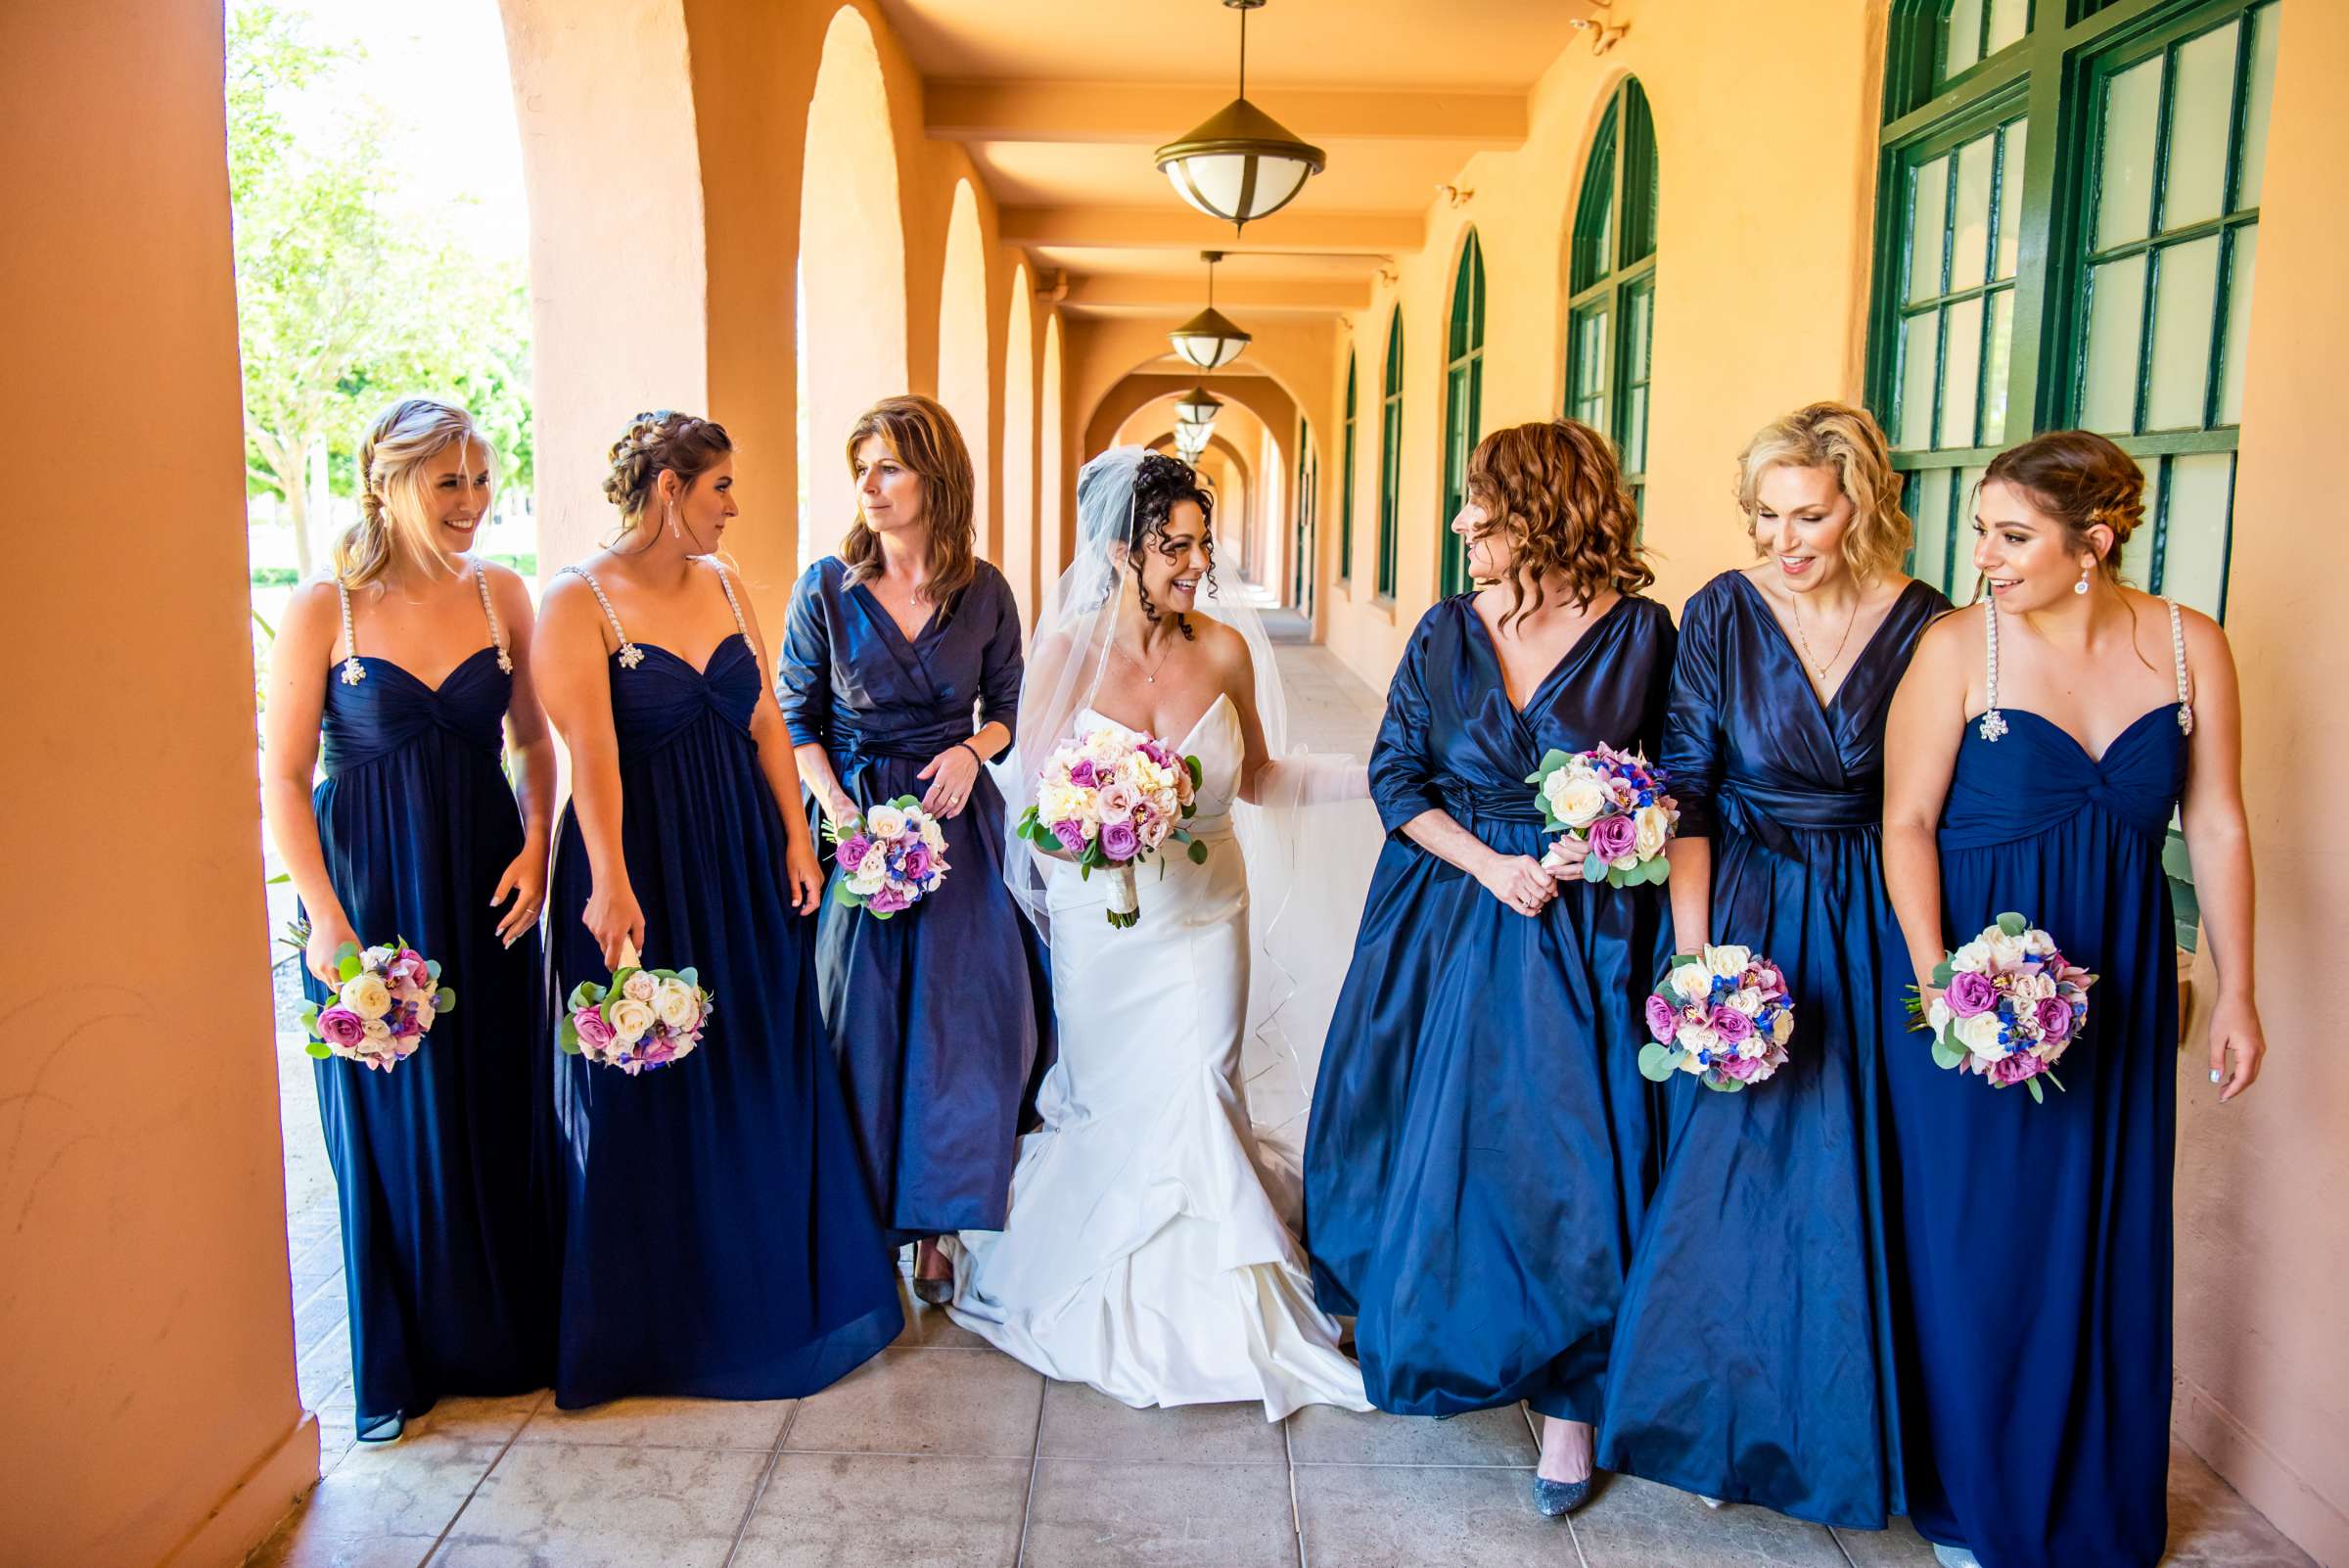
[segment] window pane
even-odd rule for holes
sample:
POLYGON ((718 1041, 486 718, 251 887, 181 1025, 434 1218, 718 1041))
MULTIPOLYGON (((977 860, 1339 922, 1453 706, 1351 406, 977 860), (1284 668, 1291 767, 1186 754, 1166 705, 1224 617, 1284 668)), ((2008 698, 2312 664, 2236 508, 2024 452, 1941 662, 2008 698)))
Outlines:
POLYGON ((2154 538, 2160 514, 2160 500, 2167 469, 2167 459, 2148 458, 2142 464, 2146 476, 2142 523, 2122 549, 2120 567, 2122 576, 2129 582, 2152 591, 2151 568, 2154 538))
POLYGON ((1958 155, 1956 203, 1951 240, 1951 289, 1956 290, 1976 287, 1986 281, 1989 253, 1991 193, 1994 168, 1995 135, 1986 135, 1960 148, 1958 155))
POLYGON ((1974 536, 1972 530, 1975 497, 1979 484, 1986 472, 1986 466, 1964 468, 1958 471, 1951 506, 1956 538, 1950 581, 1945 591, 1956 605, 1972 603, 1978 596, 1980 577, 1973 565, 1974 536))
POLYGON ((1625 287, 1626 301, 1625 380, 1629 383, 1645 383, 1648 378, 1653 300, 1652 289, 1632 284, 1625 287))
POLYGON ((1943 447, 1974 446, 1982 349, 1984 300, 1975 298, 1948 307, 1942 385, 1942 404, 1936 445, 1943 447))
POLYGON ((1996 444, 2004 439, 2009 390, 2010 353, 2014 298, 2012 290, 2003 290, 1992 297, 1992 316, 1987 350, 1979 443, 1996 444))
POLYGON ((2028 0, 1992 0, 1987 52, 1995 54, 2022 37, 2026 29, 2029 9, 2028 0))
POLYGON ((2243 393, 2245 354, 2257 252, 2258 225, 2252 224, 2234 231, 2222 367, 2221 398, 2217 422, 2222 425, 2240 424, 2243 393))
POLYGON ((1912 575, 1947 591, 1949 572, 1947 555, 1951 531, 1951 487, 1953 476, 1949 470, 1927 470, 1916 476, 1914 499, 1911 503, 1915 528, 1913 538, 1912 575))
POLYGON ((2212 235, 2200 240, 2168 247, 2159 252, 2145 429, 2200 428, 2204 422, 2216 297, 2220 237, 2212 235))
POLYGON ((2152 158, 2154 154, 2162 58, 2157 56, 2107 80, 2096 247, 2100 251, 2149 234, 2152 158))
POLYGON ((1946 23, 1943 78, 1953 76, 1978 62, 1981 57, 1980 41, 1984 0, 1956 0, 1946 23))
POLYGON ((1622 443, 1622 466, 1629 473, 1644 473, 1645 465, 1648 390, 1644 387, 1636 387, 1626 392, 1626 416, 1624 438, 1622 443))
POLYGON ((2230 494, 2234 455, 2232 451, 2179 456, 2172 465, 2161 588, 2165 595, 2216 617, 2221 613, 2230 529, 2230 494))
POLYGON ((1939 378, 1937 344, 1940 312, 1929 310, 1908 319, 1904 326, 1900 402, 1898 413, 1896 445, 1906 449, 1932 446, 1933 393, 1939 378))
POLYGON ((1913 176, 1911 225, 1912 238, 1908 297, 1911 303, 1944 293, 1942 284, 1950 159, 1945 155, 1917 167, 1913 176))
POLYGON ((1573 362, 1573 417, 1603 431, 1606 427, 1606 369, 1608 362, 1610 312, 1604 305, 1587 306, 1576 314, 1573 362))
POLYGON ((2169 169, 2161 223, 2166 232, 2218 216, 2222 212, 2239 23, 2232 23, 2189 41, 2178 50, 2168 144, 2169 169))
POLYGON ((2002 279, 2015 276, 2019 252, 2019 239, 2023 218, 2023 182, 2027 138, 2027 123, 2015 120, 2001 131, 2003 141, 2000 208, 1995 277, 2002 279))
POLYGON ((2264 156, 2268 133, 2278 40, 2278 12, 2272 5, 2252 14, 2255 32, 2251 81, 2240 157, 2240 171, 2235 209, 2244 209, 2259 206, 2263 184, 2264 156))
POLYGON ((2090 327, 2081 418, 2084 428, 2104 433, 2128 433, 2134 430, 2146 256, 2142 254, 2090 269, 2090 327))

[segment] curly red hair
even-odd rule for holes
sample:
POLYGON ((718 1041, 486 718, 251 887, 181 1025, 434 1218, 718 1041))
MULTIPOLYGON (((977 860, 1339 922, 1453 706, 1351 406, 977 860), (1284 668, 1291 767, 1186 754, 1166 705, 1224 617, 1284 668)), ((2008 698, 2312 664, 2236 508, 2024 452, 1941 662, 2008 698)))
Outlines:
POLYGON ((1611 441, 1589 426, 1564 418, 1510 427, 1484 436, 1471 456, 1466 477, 1466 494, 1488 514, 1480 533, 1506 530, 1519 569, 1510 578, 1512 601, 1503 625, 1543 606, 1546 580, 1563 576, 1569 602, 1584 609, 1606 590, 1635 595, 1656 580, 1639 542, 1639 520, 1611 441), (1532 602, 1527 603, 1526 580, 1534 582, 1532 602))

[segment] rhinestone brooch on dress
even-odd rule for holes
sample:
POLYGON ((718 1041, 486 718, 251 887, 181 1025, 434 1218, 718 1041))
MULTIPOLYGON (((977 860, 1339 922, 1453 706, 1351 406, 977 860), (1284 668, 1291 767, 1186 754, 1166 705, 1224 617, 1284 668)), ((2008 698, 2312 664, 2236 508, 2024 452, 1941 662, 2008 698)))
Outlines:
POLYGON ((642 663, 644 656, 642 649, 631 643, 623 643, 617 658, 623 669, 633 669, 642 663))
POLYGON ((1979 721, 1978 732, 1985 741, 1995 742, 2007 733, 2008 725, 1998 711, 1992 710, 1985 713, 1979 721))
POLYGON ((354 655, 344 662, 341 676, 343 683, 354 686, 362 682, 366 676, 366 670, 358 659, 354 655))

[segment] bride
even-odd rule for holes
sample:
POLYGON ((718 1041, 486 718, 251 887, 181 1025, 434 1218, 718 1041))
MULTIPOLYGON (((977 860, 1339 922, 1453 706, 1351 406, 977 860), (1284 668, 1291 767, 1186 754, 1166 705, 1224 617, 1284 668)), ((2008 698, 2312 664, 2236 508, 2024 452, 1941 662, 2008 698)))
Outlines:
POLYGON ((1042 1130, 1022 1138, 1005 1227, 956 1239, 954 1320, 1053 1378, 1083 1382, 1132 1407, 1256 1400, 1273 1421, 1310 1403, 1367 1409, 1359 1368, 1337 1349, 1335 1323, 1317 1310, 1293 1223, 1299 1194, 1294 1139, 1253 1124, 1242 1060, 1259 1071, 1294 1123, 1302 1119, 1307 1075, 1289 1038, 1319 1040, 1312 1009, 1329 1004, 1347 944, 1327 934, 1359 917, 1361 890, 1342 908, 1343 873, 1290 879, 1306 827, 1343 827, 1353 813, 1300 808, 1367 797, 1362 768, 1349 760, 1282 756, 1284 714, 1273 656, 1252 612, 1220 593, 1213 571, 1212 501, 1186 465, 1136 446, 1098 455, 1080 474, 1078 554, 1039 628, 1023 689, 1006 794, 1014 822, 1035 797, 1036 765, 1066 737, 1102 724, 1155 736, 1202 764, 1195 818, 1185 825, 1209 852, 1196 865, 1178 848, 1138 871, 1139 923, 1122 930, 1107 922, 1107 876, 1081 879, 1072 865, 1027 853, 1006 856, 1006 878, 1049 944, 1060 1056, 1038 1094, 1042 1130), (1307 934, 1305 954, 1282 950, 1288 934, 1307 934))

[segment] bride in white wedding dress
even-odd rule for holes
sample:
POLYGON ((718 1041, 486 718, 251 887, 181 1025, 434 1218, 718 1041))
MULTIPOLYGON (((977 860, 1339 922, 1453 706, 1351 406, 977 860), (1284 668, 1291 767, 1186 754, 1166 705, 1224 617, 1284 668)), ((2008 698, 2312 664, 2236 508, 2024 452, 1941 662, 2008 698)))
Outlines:
POLYGON ((1022 1139, 1003 1229, 963 1233, 955 1244, 954 1320, 1048 1376, 1086 1383, 1130 1406, 1258 1401, 1272 1421, 1309 1403, 1366 1409, 1359 1368, 1336 1348, 1336 1325, 1317 1310, 1296 1234, 1296 1154, 1311 1068, 1288 1044, 1283 1020, 1317 1052, 1315 995, 1334 992, 1367 872, 1290 876, 1312 819, 1343 836, 1361 815, 1373 853, 1377 827, 1368 819, 1362 768, 1349 760, 1287 756, 1276 669, 1252 614, 1214 591, 1208 499, 1184 464, 1129 446, 1095 457, 1079 478, 1079 552, 1036 639, 1005 791, 1014 819, 1034 800, 1036 763, 1071 732, 1104 723, 1158 737, 1202 764, 1192 835, 1209 849, 1203 864, 1175 851, 1138 871, 1139 923, 1120 930, 1106 919, 1107 878, 1034 855, 1014 837, 1005 875, 1049 943, 1059 1055, 1038 1095, 1043 1128, 1022 1139), (1289 1071, 1288 1127, 1264 1130, 1251 1119, 1244 1055, 1289 1071))

